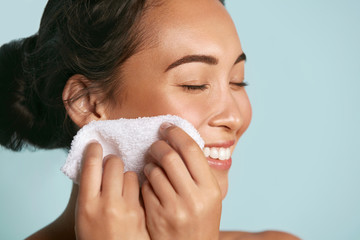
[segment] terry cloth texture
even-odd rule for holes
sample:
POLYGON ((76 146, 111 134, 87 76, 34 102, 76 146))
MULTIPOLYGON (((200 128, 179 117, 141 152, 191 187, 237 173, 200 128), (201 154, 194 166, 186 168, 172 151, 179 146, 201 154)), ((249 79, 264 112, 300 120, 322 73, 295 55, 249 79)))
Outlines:
POLYGON ((169 115, 162 115, 153 117, 145 117, 134 119, 123 119, 99 121, 94 121, 81 128, 73 139, 69 153, 65 163, 61 169, 61 171, 76 183, 79 183, 80 177, 81 162, 83 157, 83 153, 86 147, 90 142, 95 140, 100 143, 103 149, 103 157, 112 154, 120 157, 124 163, 124 171, 135 171, 139 177, 140 184, 144 181, 143 168, 145 164, 145 156, 150 146, 156 141, 160 139, 159 130, 160 125, 165 122, 169 122, 181 128, 191 137, 195 140, 202 150, 204 146, 204 142, 200 135, 193 125, 184 119, 177 116, 169 115))

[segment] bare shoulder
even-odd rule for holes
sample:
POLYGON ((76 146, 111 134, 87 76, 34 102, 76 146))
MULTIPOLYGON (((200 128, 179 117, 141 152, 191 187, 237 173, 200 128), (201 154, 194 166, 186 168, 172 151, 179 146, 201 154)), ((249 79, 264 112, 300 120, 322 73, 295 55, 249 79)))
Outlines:
POLYGON ((248 232, 230 231, 222 231, 224 232, 220 232, 220 240, 301 240, 301 239, 291 234, 283 232, 277 231, 267 231, 255 233, 248 232))
POLYGON ((44 227, 44 228, 34 233, 25 239, 26 240, 44 240, 53 239, 54 235, 52 234, 51 233, 51 228, 47 227, 44 227))
POLYGON ((75 237, 74 230, 72 229, 68 229, 61 226, 57 226, 55 222, 51 224, 34 233, 25 239, 26 240, 61 240, 65 239, 70 240, 76 239, 75 237))

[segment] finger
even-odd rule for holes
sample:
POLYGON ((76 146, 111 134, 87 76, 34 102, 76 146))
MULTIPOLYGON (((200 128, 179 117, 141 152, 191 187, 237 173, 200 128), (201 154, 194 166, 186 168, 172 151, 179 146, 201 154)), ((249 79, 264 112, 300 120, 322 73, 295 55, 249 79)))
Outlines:
POLYGON ((142 185, 141 189, 143 201, 144 203, 146 214, 147 216, 150 211, 155 209, 161 206, 160 202, 153 190, 149 182, 149 181, 146 180, 142 185))
POLYGON ((170 145, 180 155, 188 169, 191 175, 195 182, 199 183, 205 180, 213 177, 210 168, 203 152, 195 141, 184 131, 180 128, 174 125, 169 125, 165 123, 161 125, 160 129, 160 133, 163 137, 170 145))
POLYGON ((90 143, 86 148, 83 155, 81 172, 79 188, 79 198, 83 197, 88 199, 89 198, 93 198, 99 195, 101 187, 102 171, 102 162, 103 164, 102 155, 102 146, 98 143, 90 143))
POLYGON ((136 173, 131 171, 127 171, 129 172, 124 173, 124 177, 123 192, 122 194, 124 198, 127 203, 139 203, 139 191, 140 193, 139 186, 139 181, 136 173))
POLYGON ((108 155, 105 159, 104 169, 103 173, 102 182, 102 195, 112 197, 121 198, 122 196, 123 186, 124 164, 122 160, 118 157, 114 155, 108 155))
POLYGON ((194 182, 185 164, 177 152, 168 144, 162 140, 160 140, 152 144, 149 150, 149 152, 153 160, 154 161, 163 168, 171 184, 177 193, 181 195, 188 194, 190 190, 190 186, 194 186, 194 182))
POLYGON ((157 165, 153 163, 148 163, 144 168, 144 173, 152 187, 153 191, 159 200, 163 207, 165 203, 170 201, 175 198, 176 193, 173 187, 170 183, 164 171, 157 165))

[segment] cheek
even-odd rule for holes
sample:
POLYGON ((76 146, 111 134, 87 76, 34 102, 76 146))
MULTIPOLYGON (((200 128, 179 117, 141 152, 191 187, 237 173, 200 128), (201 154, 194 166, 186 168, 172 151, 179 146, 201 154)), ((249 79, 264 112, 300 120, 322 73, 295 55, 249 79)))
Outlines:
POLYGON ((203 98, 195 96, 190 96, 184 97, 184 95, 177 92, 165 91, 160 91, 152 95, 145 101, 147 106, 144 110, 150 114, 155 115, 167 114, 176 115, 181 117, 187 120, 191 123, 196 127, 202 124, 202 120, 206 114, 209 108, 203 98))
POLYGON ((153 116, 169 114, 179 116, 189 121, 195 126, 199 126, 202 122, 201 120, 209 108, 204 101, 204 99, 194 96, 189 96, 185 98, 179 91, 175 91, 171 88, 161 87, 154 87, 150 88, 146 86, 139 89, 132 89, 131 94, 128 94, 122 103, 115 109, 111 113, 112 119, 121 118, 131 118, 153 116))

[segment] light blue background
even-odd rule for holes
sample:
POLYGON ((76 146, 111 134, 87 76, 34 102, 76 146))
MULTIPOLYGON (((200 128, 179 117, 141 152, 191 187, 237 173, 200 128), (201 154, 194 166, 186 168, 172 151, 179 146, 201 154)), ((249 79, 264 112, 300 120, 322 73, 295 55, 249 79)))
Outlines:
MULTIPOLYGON (((251 231, 274 229, 292 232, 304 239, 314 240, 327 239, 360 240, 360 107, 360 2, 353 0, 305 0, 301 1, 269 0, 250 1, 228 0, 227 7, 237 26, 244 50, 249 58, 246 64, 246 79, 249 83, 248 91, 253 107, 253 122, 236 149, 230 176, 230 190, 223 207, 222 229, 231 229, 251 231)), ((0 153, 0 239, 21 239, 54 220, 66 206, 70 191, 71 183, 59 170, 67 154, 61 151, 45 151, 14 153, 1 148, 0 153)), ((0 1, 0 44, 35 33, 46 0, 0 1)))

